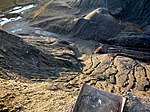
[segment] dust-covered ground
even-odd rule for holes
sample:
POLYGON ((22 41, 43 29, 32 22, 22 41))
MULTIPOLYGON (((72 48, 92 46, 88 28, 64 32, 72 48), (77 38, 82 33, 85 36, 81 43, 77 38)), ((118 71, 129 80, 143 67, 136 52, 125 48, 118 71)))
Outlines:
POLYGON ((25 12, 22 19, 5 24, 0 31, 0 107, 0 111, 5 112, 70 112, 74 105, 82 84, 86 83, 92 86, 127 98, 124 110, 126 112, 150 112, 150 59, 149 42, 150 36, 142 29, 140 25, 128 22, 124 22, 116 19, 107 12, 104 8, 100 9, 96 9, 95 4, 93 8, 89 7, 87 10, 83 2, 71 1, 67 0, 61 1, 57 0, 55 1, 48 1, 40 3, 35 7, 29 11, 25 12))

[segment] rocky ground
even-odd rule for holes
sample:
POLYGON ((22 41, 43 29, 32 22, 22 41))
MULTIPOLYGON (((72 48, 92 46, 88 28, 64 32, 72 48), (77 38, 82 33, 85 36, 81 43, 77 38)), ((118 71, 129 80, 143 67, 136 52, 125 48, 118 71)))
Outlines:
POLYGON ((36 7, 30 12, 23 14, 27 17, 15 22, 7 23, 0 31, 0 107, 0 112, 44 112, 70 112, 72 109, 81 87, 84 82, 94 87, 119 95, 126 97, 127 99, 124 110, 126 112, 150 112, 150 50, 149 52, 150 44, 150 36, 147 30, 142 29, 141 26, 130 22, 125 22, 117 19, 110 15, 108 10, 104 8, 95 9, 100 6, 94 5, 94 2, 90 3, 92 7, 85 10, 84 1, 79 4, 79 2, 66 0, 62 1, 57 0, 52 2, 50 1, 40 5, 41 9, 36 7), (76 5, 72 5, 73 2, 76 5), (11 31, 15 33, 10 33, 11 31))

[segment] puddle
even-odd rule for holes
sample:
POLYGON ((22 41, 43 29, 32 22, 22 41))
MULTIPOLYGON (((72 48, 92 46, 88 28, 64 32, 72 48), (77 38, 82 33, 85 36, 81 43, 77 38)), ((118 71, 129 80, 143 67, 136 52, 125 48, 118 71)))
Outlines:
POLYGON ((9 22, 16 21, 22 18, 20 15, 19 17, 13 18, 8 18, 10 19, 6 18, 1 18, 0 21, 0 26, 2 26, 7 23, 9 22))
POLYGON ((10 32, 16 33, 17 32, 21 32, 22 31, 21 27, 20 29, 17 29, 10 32))
POLYGON ((11 13, 23 13, 23 12, 32 8, 36 6, 34 4, 30 4, 32 5, 24 6, 25 7, 18 6, 14 8, 11 10, 8 11, 11 13))
POLYGON ((33 4, 25 6, 21 7, 23 6, 17 6, 13 8, 10 10, 3 12, 2 13, 1 15, 0 13, 0 26, 2 26, 7 23, 10 22, 16 21, 22 18, 20 15, 24 13, 26 11, 36 6, 33 4))

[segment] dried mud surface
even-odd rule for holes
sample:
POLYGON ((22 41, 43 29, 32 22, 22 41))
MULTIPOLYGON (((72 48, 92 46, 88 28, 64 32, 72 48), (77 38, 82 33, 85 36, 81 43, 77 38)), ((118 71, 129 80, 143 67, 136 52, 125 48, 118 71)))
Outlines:
MULTIPOLYGON (((20 36, 0 29, 0 102, 0 112, 66 112, 70 112, 72 109, 79 92, 82 84, 86 83, 92 86, 127 98, 124 111, 127 112, 150 112, 150 71, 149 48, 149 40, 143 46, 141 42, 139 48, 134 46, 139 42, 149 38, 149 35, 141 33, 142 31, 139 26, 129 23, 117 23, 123 27, 123 28, 117 36, 109 39, 110 45, 90 39, 90 40, 83 38, 70 38, 69 35, 75 24, 77 33, 80 34, 78 30, 83 30, 83 26, 79 29, 77 23, 83 16, 87 15, 87 12, 78 12, 78 9, 72 11, 66 4, 70 0, 65 0, 66 2, 62 3, 61 1, 57 0, 52 4, 43 5, 46 7, 49 6, 50 10, 47 7, 45 11, 42 7, 40 14, 37 9, 33 10, 32 16, 37 16, 36 19, 29 22, 23 19, 4 26, 4 28, 8 29, 11 31, 18 28, 22 28, 23 30, 15 33, 21 34, 20 36), (125 38, 132 39, 133 44, 127 42, 125 38), (140 37, 136 44, 135 37, 140 37), (54 4, 55 4, 52 9, 50 6, 54 4), (62 7, 64 12, 62 15, 62 7), (48 16, 52 13, 52 17, 48 16)), ((91 26, 91 21, 89 21, 89 22, 91 26)), ((86 27, 86 24, 82 25, 86 27)), ((89 32, 88 28, 86 31, 89 32)), ((118 22, 114 19, 112 20, 118 22)))
MULTIPOLYGON (((83 54, 81 57, 76 54, 78 46, 73 46, 73 41, 64 41, 60 39, 55 38, 26 36, 20 37, 2 31, 5 35, 4 39, 1 35, 1 56, 0 60, 1 64, 0 75, 1 73, 0 84, 1 88, 0 93, 0 105, 1 111, 13 111, 18 110, 28 112, 28 111, 35 112, 45 111, 54 112, 69 112, 72 108, 81 86, 84 82, 88 84, 107 91, 113 93, 120 95, 124 95, 128 97, 134 98, 133 102, 130 98, 125 108, 126 112, 135 112, 142 107, 142 110, 139 112, 145 111, 149 112, 149 95, 150 65, 146 63, 135 60, 128 57, 121 56, 114 54, 90 54, 92 55, 83 54), (27 53, 21 49, 24 48, 28 47, 28 53, 27 53), (132 94, 136 95, 136 97, 131 97, 132 94), (8 44, 10 40, 13 44, 8 44), (30 53, 32 49, 36 49, 31 53, 30 53), (7 35, 12 36, 11 38, 7 37, 7 35), (15 65, 13 61, 13 60, 15 60, 15 65), (16 42, 17 44, 18 47, 16 47, 16 42), (8 53, 10 54, 8 58, 8 53), (138 105, 138 107, 133 105, 138 105), (36 59, 36 61, 33 60, 36 59), (9 67, 12 66, 12 68, 9 67)), ((83 47, 80 51, 84 50, 84 44, 82 45, 80 40, 80 48, 83 47)), ((75 43, 79 42, 75 41, 75 43)))

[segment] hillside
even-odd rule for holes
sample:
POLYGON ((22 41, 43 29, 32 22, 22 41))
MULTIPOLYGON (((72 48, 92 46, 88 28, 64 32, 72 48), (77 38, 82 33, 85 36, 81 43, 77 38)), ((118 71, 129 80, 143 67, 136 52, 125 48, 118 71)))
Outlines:
MULTIPOLYGON (((124 110, 126 112, 150 112, 150 53, 149 16, 149 0, 142 1, 136 0, 137 1, 129 0, 122 1, 120 0, 112 0, 109 2, 106 0, 58 0, 53 1, 47 0, 42 2, 40 1, 36 2, 31 9, 18 13, 21 18, 17 20, 12 20, 3 25, 0 31, 0 108, 0 112, 70 112, 72 109, 82 85, 86 83, 91 86, 104 90, 111 93, 123 96, 127 99, 124 110), (129 8, 132 13, 131 15, 129 12, 129 8)), ((1 12, 5 15, 1 17, 9 17, 6 15, 13 14, 8 12, 9 13, 1 12)), ((30 3, 28 0, 24 3, 30 3)))

